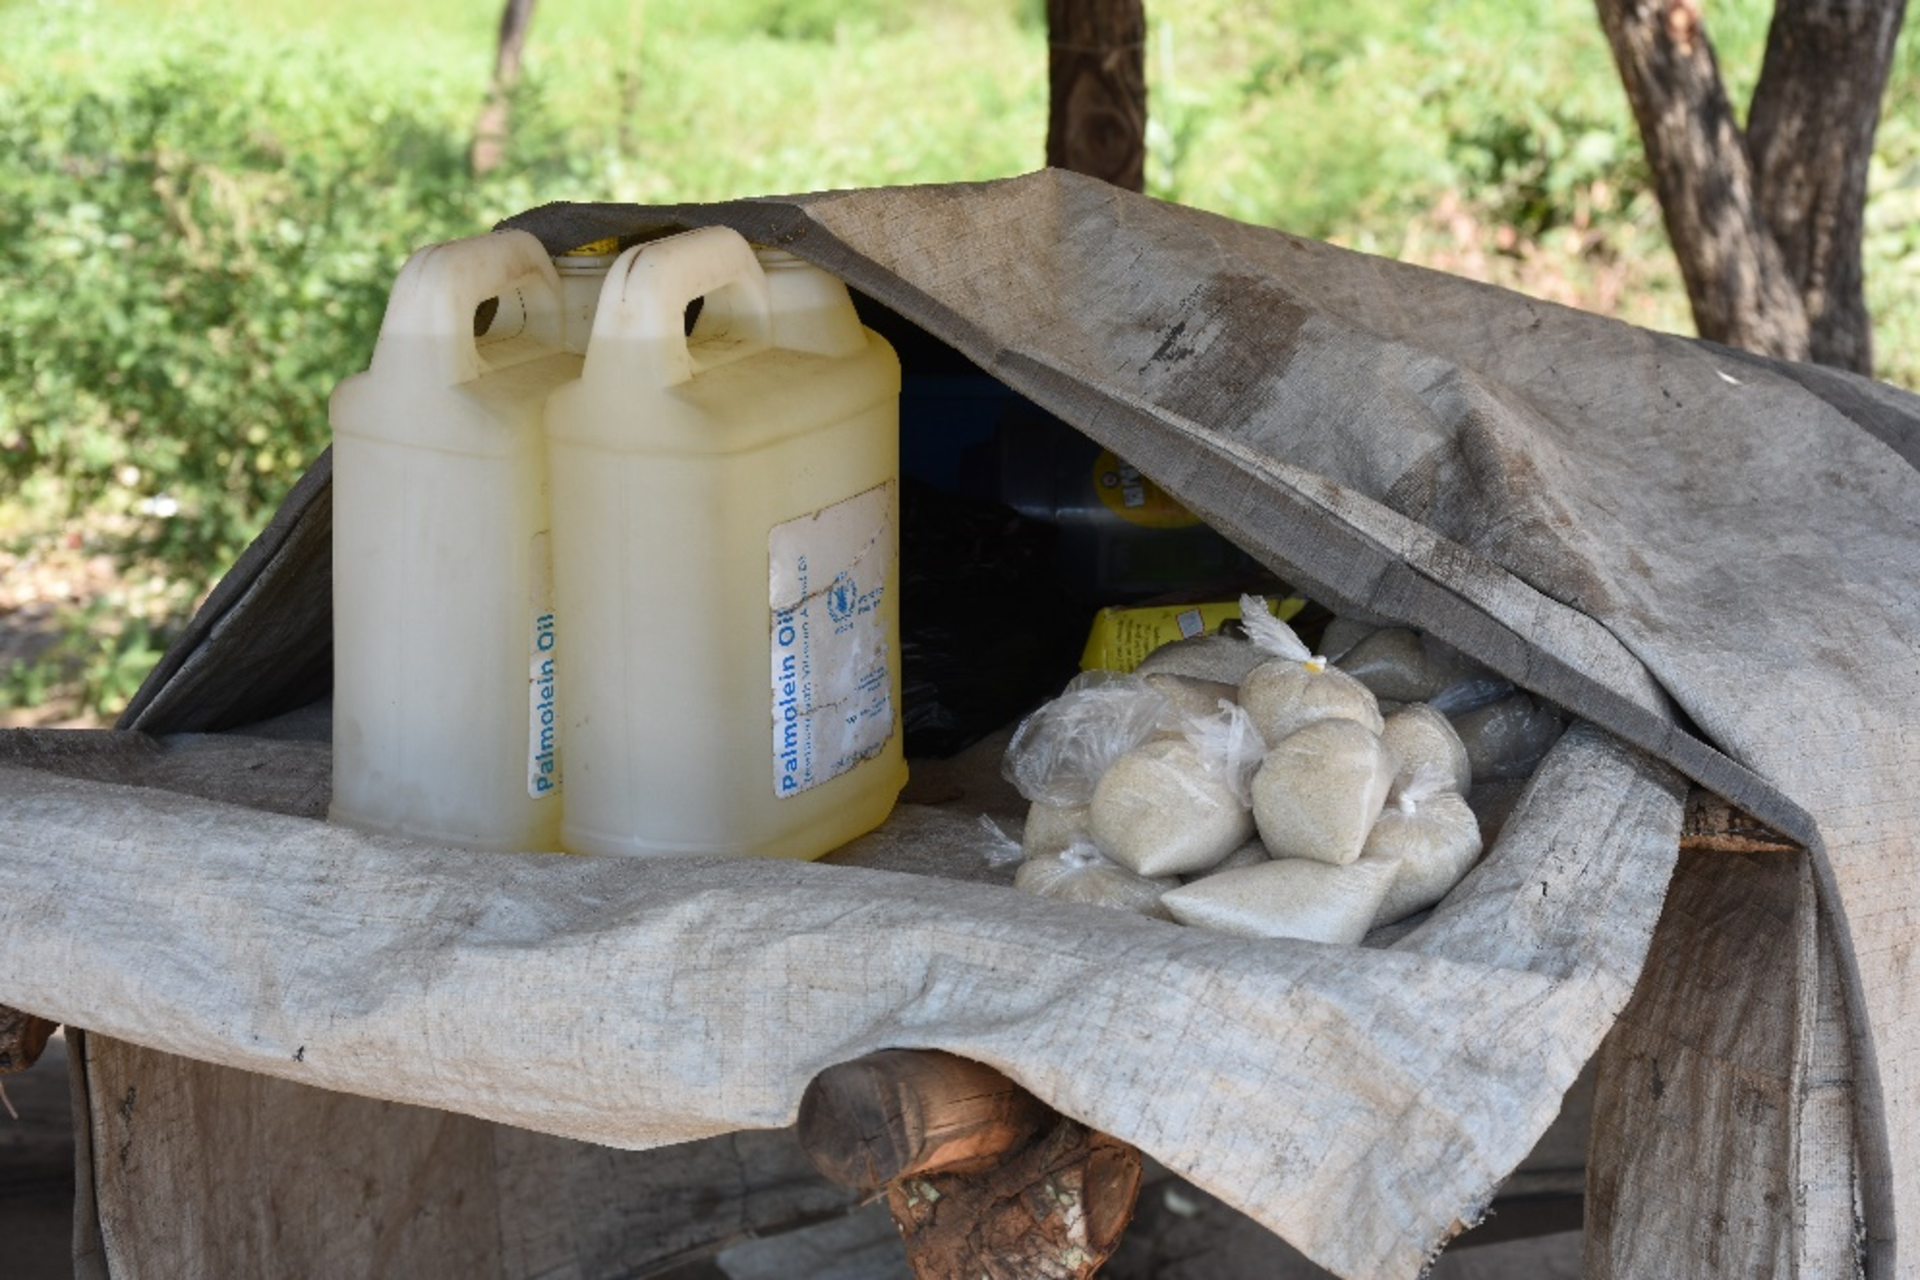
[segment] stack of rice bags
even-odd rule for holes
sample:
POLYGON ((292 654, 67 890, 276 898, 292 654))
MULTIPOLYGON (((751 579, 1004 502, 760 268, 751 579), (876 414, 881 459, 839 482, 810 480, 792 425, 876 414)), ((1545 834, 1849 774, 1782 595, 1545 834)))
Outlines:
POLYGON ((1557 712, 1413 631, 1330 624, 1326 639, 1342 647, 1342 666, 1315 655, 1255 596, 1241 600, 1245 637, 1210 635, 1162 647, 1130 675, 1090 671, 1020 725, 1008 750, 1005 772, 1031 803, 1015 886, 1052 897, 1098 903, 1242 936, 1356 943, 1370 930, 1433 906, 1465 875, 1483 850, 1479 824, 1465 800, 1475 777, 1525 777, 1563 727, 1557 712))

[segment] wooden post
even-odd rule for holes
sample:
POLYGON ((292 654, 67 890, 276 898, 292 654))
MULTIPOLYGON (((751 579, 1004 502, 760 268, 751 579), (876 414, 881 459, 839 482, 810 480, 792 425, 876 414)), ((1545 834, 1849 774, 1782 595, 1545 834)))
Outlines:
POLYGON ((883 1187, 918 1280, 1087 1280, 1111 1254, 1133 1213, 1143 1170, 1137 1149, 1059 1115, 994 1069, 943 1052, 887 1051, 823 1071, 803 1097, 798 1132, 802 1146, 825 1177, 866 1194, 883 1187))
POLYGON ((1131 191, 1143 191, 1147 98, 1144 65, 1146 30, 1143 0, 1048 0, 1050 112, 1046 152, 1047 165, 1090 175, 1131 191))

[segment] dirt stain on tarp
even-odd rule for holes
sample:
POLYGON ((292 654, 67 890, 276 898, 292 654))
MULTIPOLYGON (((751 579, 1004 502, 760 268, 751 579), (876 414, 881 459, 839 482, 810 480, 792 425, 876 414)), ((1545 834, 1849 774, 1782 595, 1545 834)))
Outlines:
POLYGON ((1136 369, 1141 394, 1181 416, 1235 433, 1249 425, 1273 428, 1273 387, 1284 378, 1300 349, 1301 333, 1312 315, 1293 293, 1266 276, 1226 274, 1208 280, 1135 320, 1135 326, 1155 347, 1136 369), (1256 314, 1264 321, 1256 330, 1242 323, 1227 324, 1222 317, 1256 314))

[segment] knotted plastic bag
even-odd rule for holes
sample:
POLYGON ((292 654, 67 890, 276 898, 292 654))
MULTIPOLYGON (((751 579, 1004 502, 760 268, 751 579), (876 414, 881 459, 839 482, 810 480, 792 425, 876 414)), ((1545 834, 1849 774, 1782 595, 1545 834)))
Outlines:
POLYGON ((1252 669, 1272 656, 1244 636, 1215 631, 1161 645, 1138 664, 1133 674, 1144 676, 1165 674, 1238 686, 1252 669))
POLYGON ((1237 701, 1238 689, 1236 684, 1165 672, 1152 672, 1139 676, 1144 683, 1166 698, 1174 713, 1192 719, 1203 719, 1215 713, 1222 701, 1237 701))
POLYGON ((1471 764, 1465 745, 1447 717, 1426 704, 1414 704, 1385 717, 1382 740, 1399 762, 1394 785, 1405 786, 1422 770, 1429 767, 1439 768, 1450 781, 1452 789, 1463 797, 1470 794, 1472 778, 1471 764))
POLYGON ((1395 921, 1435 905, 1462 880, 1482 853, 1483 843, 1477 819, 1464 800, 1453 788, 1445 768, 1429 764, 1419 769, 1408 783, 1397 786, 1370 832, 1359 862, 1381 861, 1397 867, 1373 920, 1375 926, 1395 921))
POLYGON ((1475 781, 1514 779, 1530 776, 1565 729, 1566 719, 1555 705, 1518 691, 1489 704, 1452 717, 1452 722, 1466 749, 1475 781))
POLYGON ((1189 722, 1181 738, 1147 741, 1114 761, 1096 787, 1090 805, 1089 828, 1096 844, 1109 858, 1145 876, 1187 874, 1216 865, 1253 835, 1249 779, 1265 756, 1265 745, 1243 709, 1224 701, 1214 715, 1189 722))
POLYGON ((1357 645, 1368 636, 1381 629, 1376 625, 1345 617, 1335 617, 1328 621, 1322 631, 1319 643, 1320 651, 1331 661, 1338 663, 1357 645))
POLYGON ((1174 878, 1152 879, 1141 876, 1108 860, 1091 842, 1081 841, 1058 851, 1021 862, 1014 879, 1015 888, 1060 900, 1117 908, 1160 919, 1172 919, 1160 900, 1165 892, 1179 884, 1174 878))
POLYGON ((1276 858, 1299 857, 1342 866, 1356 860, 1386 800, 1399 764, 1377 734, 1351 719, 1333 718, 1310 723, 1272 747, 1252 780, 1252 807, 1260 838, 1276 858))
POLYGON ((1030 806, 1021 834, 1020 849, 1023 857, 1032 858, 1054 855, 1077 843, 1091 840, 1088 825, 1088 806, 1065 806, 1034 802, 1030 806))
POLYGON ((1196 872, 1183 874, 1181 878, 1183 883, 1192 883, 1206 876, 1240 868, 1264 863, 1271 860, 1271 854, 1256 835, 1229 853, 1216 864, 1196 872))
POLYGON ((1485 669, 1442 642, 1411 629, 1395 627, 1377 630, 1357 641, 1338 661, 1339 668, 1361 681, 1380 699, 1406 703, 1425 702, 1456 682, 1485 674, 1485 669))
POLYGON ((1378 735, 1383 723, 1375 695, 1356 679, 1312 653, 1288 625, 1270 614, 1260 597, 1242 597, 1242 619, 1252 642, 1270 657, 1250 672, 1240 684, 1240 703, 1252 717, 1254 725, 1269 743, 1276 743, 1312 723, 1327 719, 1351 719, 1378 735))
POLYGON ((1285 858, 1211 875, 1165 893, 1159 903, 1180 923, 1242 937, 1289 938, 1345 945, 1358 944, 1367 933, 1396 870, 1386 861, 1361 861, 1342 866, 1301 858, 1285 858))
POLYGON ((1156 734, 1179 727, 1165 697, 1135 676, 1090 671, 1070 682, 1066 691, 1028 716, 1016 729, 1003 760, 1003 775, 1030 801, 1071 808, 1090 804, 1097 783, 1115 760, 1156 734))

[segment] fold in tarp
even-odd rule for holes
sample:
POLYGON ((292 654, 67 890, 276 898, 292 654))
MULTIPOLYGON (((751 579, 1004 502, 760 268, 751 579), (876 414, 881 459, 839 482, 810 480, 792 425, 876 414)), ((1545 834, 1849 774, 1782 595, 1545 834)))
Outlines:
MULTIPOLYGON (((0 903, 0 999, 160 1051, 626 1147, 786 1122, 813 1072, 874 1047, 938 1046, 998 1065, 1061 1110, 1136 1143, 1344 1275, 1406 1275, 1483 1208, 1628 1001, 1673 868, 1684 776, 1804 841, 1818 929, 1778 874, 1740 901, 1789 932, 1787 992, 1739 1004, 1779 972, 1734 972, 1634 1001, 1646 1055, 1680 1041, 1701 1098, 1735 1080, 1727 1113, 1776 1120, 1786 1139, 1723 1162, 1767 1191, 1758 1220, 1802 1266, 1852 1229, 1856 1148, 1870 1273, 1896 1273, 1896 1227, 1920 1211, 1920 1059, 1912 721, 1920 693, 1920 480, 1911 464, 1920 400, 1848 375, 1780 365, 1048 173, 1004 182, 673 207, 554 205, 511 219, 557 251, 606 236, 721 222, 826 266, 1128 460, 1255 557, 1334 609, 1429 631, 1580 716, 1481 868, 1430 920, 1386 947, 1256 944, 969 887, 827 866, 478 858, 198 801, 8 773, 0 858, 32 898, 0 903), (1745 1039, 1749 1058, 1784 1057, 1764 1080, 1726 1042, 1687 1034, 1738 1007, 1780 1034, 1745 1039), (500 1050, 497 1019, 536 1001, 545 1034, 500 1050)), ((327 490, 321 473, 135 704, 134 728, 184 728, 236 670, 270 683, 275 653, 326 623, 323 592, 293 592, 315 616, 289 618, 285 578, 311 578, 327 490)), ((1673 1229, 1678 1257, 1708 1260, 1716 1241, 1673 1229)))

